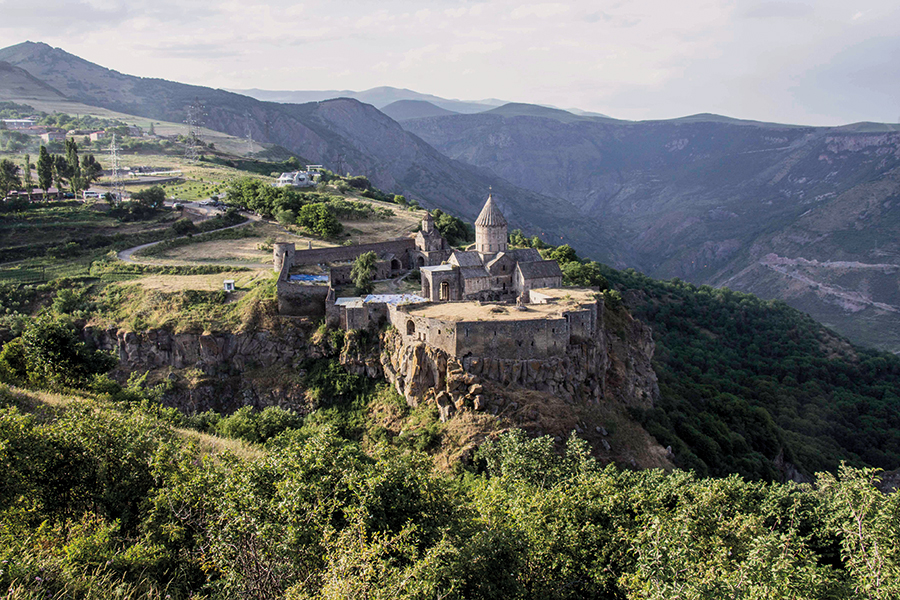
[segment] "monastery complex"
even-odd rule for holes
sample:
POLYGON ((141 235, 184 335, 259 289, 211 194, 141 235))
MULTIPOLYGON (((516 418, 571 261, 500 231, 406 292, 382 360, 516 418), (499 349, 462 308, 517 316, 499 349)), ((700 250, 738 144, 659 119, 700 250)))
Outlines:
POLYGON ((471 357, 491 357, 518 360, 546 359, 565 355, 573 345, 594 338, 602 324, 602 302, 595 290, 562 288, 562 273, 557 261, 543 259, 536 249, 508 249, 507 222, 493 197, 489 196, 475 223, 475 243, 464 250, 451 249, 427 212, 416 236, 369 244, 297 251, 293 243, 278 243, 274 249, 275 268, 279 273, 277 294, 281 314, 324 317, 332 324, 350 330, 378 327, 386 322, 394 326, 406 344, 423 344, 460 360, 471 357), (388 295, 361 297, 336 297, 338 288, 351 282, 350 272, 353 259, 370 250, 378 256, 375 279, 395 278, 417 268, 421 274, 421 294, 388 295), (321 275, 309 275, 310 268, 320 266, 321 275))

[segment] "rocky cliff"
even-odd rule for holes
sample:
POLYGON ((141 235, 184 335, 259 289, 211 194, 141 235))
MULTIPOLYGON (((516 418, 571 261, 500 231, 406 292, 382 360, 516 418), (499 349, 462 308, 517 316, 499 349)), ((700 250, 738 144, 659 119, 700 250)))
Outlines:
POLYGON ((335 356, 337 352, 327 339, 317 340, 309 326, 297 325, 287 319, 278 331, 229 332, 212 334, 176 333, 161 329, 138 332, 115 329, 84 328, 84 338, 96 348, 116 352, 120 362, 116 374, 123 379, 132 373, 150 372, 154 381, 168 380, 174 384, 164 398, 165 403, 189 412, 201 412, 209 409, 228 412, 247 404, 260 408, 271 405, 288 406, 305 413, 309 409, 302 378, 302 364, 307 360, 335 356))
POLYGON ((671 466, 664 450, 627 414, 627 407, 650 407, 659 393, 651 363, 654 347, 650 329, 623 311, 617 314, 616 325, 603 327, 595 338, 571 345, 565 354, 548 360, 518 360, 469 356, 462 360, 423 344, 406 344, 393 328, 379 333, 352 331, 345 334, 341 344, 330 334, 323 335, 304 320, 286 319, 273 331, 202 333, 174 333, 163 329, 140 332, 85 327, 84 338, 93 346, 118 353, 120 365, 115 374, 122 381, 132 373, 150 372, 152 382, 170 382, 163 402, 187 412, 217 411, 229 412, 246 405, 257 407, 284 406, 306 414, 317 407, 307 394, 304 368, 317 359, 338 360, 350 374, 390 381, 412 407, 433 403, 452 434, 443 453, 456 459, 469 455, 485 438, 511 426, 522 427, 536 434, 550 433, 562 439, 574 430, 590 441, 601 457, 641 467, 671 466))
POLYGON ((447 420, 457 411, 465 409, 486 410, 496 413, 515 400, 518 392, 527 391, 552 396, 570 404, 597 404, 601 402, 612 402, 622 405, 650 407, 659 394, 656 377, 651 364, 654 346, 650 329, 638 321, 627 317, 626 325, 617 333, 601 326, 595 338, 569 344, 564 354, 541 360, 523 360, 489 356, 467 356, 461 359, 420 341, 409 342, 393 328, 382 334, 381 364, 385 376, 407 400, 411 405, 432 401, 438 404, 442 419, 447 420))

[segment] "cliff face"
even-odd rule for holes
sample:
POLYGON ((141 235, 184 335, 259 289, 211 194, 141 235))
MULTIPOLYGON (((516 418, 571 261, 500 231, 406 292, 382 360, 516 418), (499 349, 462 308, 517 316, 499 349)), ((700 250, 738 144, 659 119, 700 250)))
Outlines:
POLYGON ((422 342, 407 340, 394 329, 387 330, 382 337, 381 365, 385 376, 412 406, 425 402, 437 402, 443 421, 464 408, 490 411, 495 414, 515 402, 520 392, 535 392, 558 398, 569 404, 598 404, 602 402, 613 402, 620 405, 650 407, 659 394, 656 377, 651 365, 654 346, 650 329, 638 321, 627 317, 625 325, 616 333, 605 327, 600 327, 595 338, 569 344, 564 353, 547 359, 520 360, 488 356, 467 356, 461 359, 422 342))
MULTIPOLYGON (((211 410, 230 412, 244 406, 284 406, 304 414, 316 409, 316 402, 307 395, 305 376, 309 361, 319 359, 338 360, 348 372, 373 379, 387 379, 413 407, 434 402, 445 428, 439 455, 450 462, 464 459, 487 438, 510 427, 521 427, 536 435, 551 434, 561 441, 573 431, 589 441, 601 459, 639 467, 671 467, 666 451, 628 414, 628 407, 650 407, 659 395, 656 377, 651 365, 654 347, 650 329, 623 311, 617 311, 612 323, 598 328, 597 336, 570 344, 565 353, 546 360, 516 360, 485 356, 468 356, 461 360, 424 343, 409 343, 393 328, 374 338, 370 332, 347 331, 339 348, 333 335, 319 335, 308 320, 286 318, 270 331, 224 332, 214 334, 176 333, 165 330, 131 331, 85 327, 83 336, 91 346, 116 352, 121 363, 113 375, 122 382, 132 374, 150 372, 149 383, 170 382, 162 402, 190 413, 211 410)), ((406 425, 395 421, 398 436, 406 425)))
POLYGON ((163 329, 136 332, 114 329, 84 328, 84 338, 96 348, 116 352, 120 362, 115 374, 123 379, 132 373, 150 372, 154 381, 167 380, 176 383, 163 399, 165 403, 188 412, 201 412, 209 409, 229 412, 246 405, 262 408, 266 406, 286 406, 305 413, 310 409, 302 383, 303 361, 337 355, 327 340, 313 341, 310 328, 293 326, 288 322, 276 332, 263 331, 208 334, 174 333, 163 329))

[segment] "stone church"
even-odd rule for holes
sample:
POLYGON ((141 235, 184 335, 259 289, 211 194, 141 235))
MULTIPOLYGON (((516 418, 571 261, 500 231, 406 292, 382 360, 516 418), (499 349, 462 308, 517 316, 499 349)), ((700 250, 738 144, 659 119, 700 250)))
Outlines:
MULTIPOLYGON (((453 250, 445 264, 419 267, 422 275, 421 296, 433 302, 484 301, 501 301, 521 298, 526 303, 530 289, 561 287, 562 273, 557 262, 552 260, 543 260, 536 249, 508 250, 508 227, 506 219, 490 194, 475 223, 475 243, 465 251, 453 250)), ((432 235, 433 225, 429 214, 423 222, 423 228, 418 235, 432 235)), ((420 242, 417 235, 417 246, 425 243, 426 237, 420 242)))

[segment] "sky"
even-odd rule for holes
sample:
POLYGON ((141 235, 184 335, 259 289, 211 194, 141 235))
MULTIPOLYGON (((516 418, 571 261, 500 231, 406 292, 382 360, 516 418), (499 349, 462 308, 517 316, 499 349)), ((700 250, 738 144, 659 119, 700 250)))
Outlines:
POLYGON ((154 0, 148 3, 123 0, 0 0, 0 48, 26 41, 43 42, 109 68, 130 74, 229 89, 311 90, 332 89, 363 90, 378 86, 393 86, 453 99, 472 100, 491 98, 594 111, 624 119, 663 119, 708 112, 739 118, 811 125, 836 125, 861 121, 900 122, 900 2, 889 0, 768 1, 764 0, 688 0, 525 2, 519 0, 463 1, 358 0, 256 3, 252 0, 154 0))

